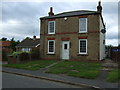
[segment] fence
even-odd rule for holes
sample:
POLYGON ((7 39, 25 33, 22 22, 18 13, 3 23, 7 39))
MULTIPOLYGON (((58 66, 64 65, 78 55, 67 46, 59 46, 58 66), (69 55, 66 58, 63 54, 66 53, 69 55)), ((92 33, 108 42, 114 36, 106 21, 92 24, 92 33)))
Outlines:
POLYGON ((107 50, 108 52, 108 53, 107 57, 112 59, 112 60, 116 62, 120 62, 120 47, 112 47, 107 50))
POLYGON ((116 62, 120 62, 120 47, 112 47, 110 50, 110 55, 111 59, 115 61, 116 62))
POLYGON ((37 60, 41 57, 39 57, 39 53, 20 53, 22 54, 18 54, 16 57, 10 56, 8 56, 8 63, 11 64, 20 63, 30 61, 37 60))

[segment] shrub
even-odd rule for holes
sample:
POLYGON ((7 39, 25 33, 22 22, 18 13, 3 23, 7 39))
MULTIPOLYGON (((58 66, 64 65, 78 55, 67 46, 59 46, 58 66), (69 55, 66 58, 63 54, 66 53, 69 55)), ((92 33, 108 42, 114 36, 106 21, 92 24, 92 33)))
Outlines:
POLYGON ((18 52, 14 52, 11 54, 14 58, 18 57, 16 56, 22 53, 23 52, 19 51, 18 52))

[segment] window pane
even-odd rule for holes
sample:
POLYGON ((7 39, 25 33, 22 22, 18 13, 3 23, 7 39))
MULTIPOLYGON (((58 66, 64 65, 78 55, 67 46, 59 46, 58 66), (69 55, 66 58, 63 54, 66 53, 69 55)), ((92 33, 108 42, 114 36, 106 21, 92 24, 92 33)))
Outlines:
POLYGON ((54 41, 49 41, 49 52, 54 52, 54 41))
POLYGON ((54 26, 55 28, 54 23, 56 22, 52 21, 49 21, 49 25, 48 23, 49 27, 48 29, 49 31, 47 32, 51 33, 54 33, 54 26))
POLYGON ((80 52, 82 53, 86 53, 86 40, 81 40, 80 43, 80 52))
POLYGON ((87 18, 80 18, 80 31, 86 31, 87 27, 86 29, 87 25, 87 18))
POLYGON ((64 44, 64 49, 67 49, 67 44, 64 44))

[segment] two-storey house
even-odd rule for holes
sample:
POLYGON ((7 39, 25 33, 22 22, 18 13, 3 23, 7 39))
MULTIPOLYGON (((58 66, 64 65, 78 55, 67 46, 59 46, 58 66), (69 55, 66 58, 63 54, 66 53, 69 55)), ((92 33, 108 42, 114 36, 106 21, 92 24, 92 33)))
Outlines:
POLYGON ((43 17, 40 18, 40 44, 41 42, 40 51, 40 55, 41 59, 46 59, 71 60, 103 60, 105 57, 105 26, 102 15, 102 8, 100 0, 97 7, 97 11, 82 10, 66 12, 55 14, 53 12, 53 8, 51 7, 50 9, 49 16, 43 17))

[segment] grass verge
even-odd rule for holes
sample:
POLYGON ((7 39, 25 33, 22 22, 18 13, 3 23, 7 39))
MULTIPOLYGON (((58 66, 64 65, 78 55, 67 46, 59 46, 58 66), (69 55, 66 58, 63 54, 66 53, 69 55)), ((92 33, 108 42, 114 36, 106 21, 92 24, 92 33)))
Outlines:
POLYGON ((60 74, 64 74, 69 76, 80 77, 85 78, 92 79, 96 78, 99 74, 100 73, 101 65, 100 63, 91 62, 87 62, 73 61, 63 61, 59 63, 48 69, 49 70, 45 72, 47 73, 60 74))
POLYGON ((111 71, 110 71, 108 75, 107 80, 109 82, 115 82, 120 81, 120 69, 115 69, 111 71))
POLYGON ((7 64, 2 66, 16 68, 21 69, 34 70, 39 70, 40 68, 44 68, 49 65, 57 61, 49 60, 38 60, 34 61, 31 61, 26 63, 20 64, 7 64))

